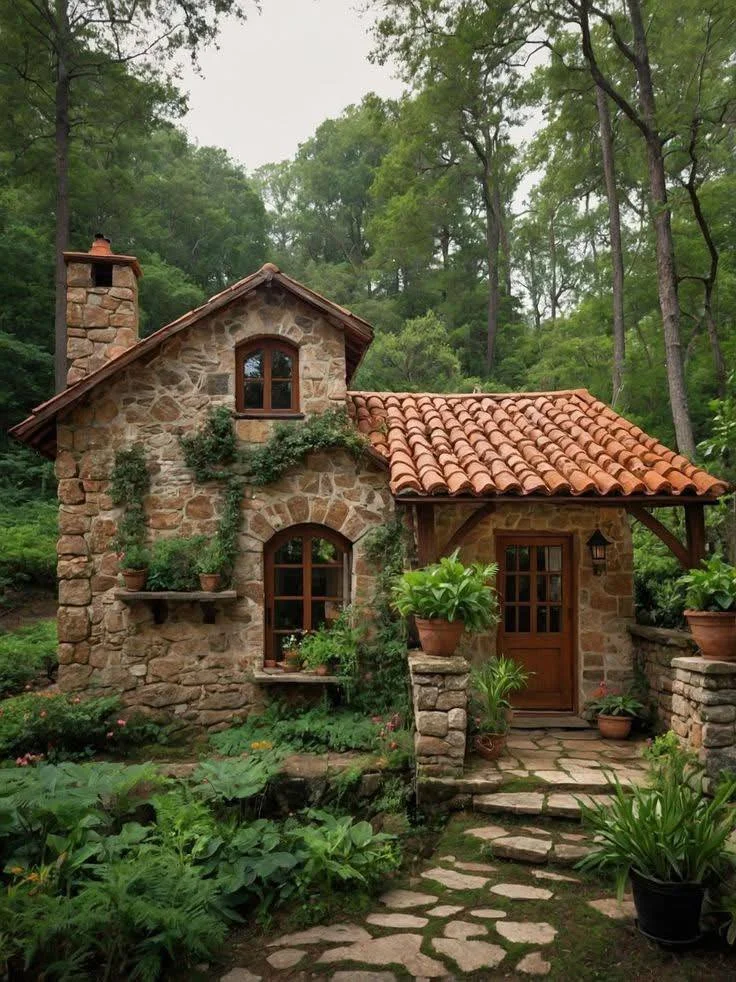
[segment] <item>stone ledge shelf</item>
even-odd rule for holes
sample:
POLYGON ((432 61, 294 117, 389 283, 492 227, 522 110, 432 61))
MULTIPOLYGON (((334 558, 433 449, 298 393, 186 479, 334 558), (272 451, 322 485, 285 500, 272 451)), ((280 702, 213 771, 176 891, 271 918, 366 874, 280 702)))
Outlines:
POLYGON ((143 603, 148 603, 152 608, 155 624, 162 624, 168 617, 168 603, 199 603, 202 609, 204 623, 210 624, 215 623, 216 615, 215 604, 223 602, 233 602, 237 600, 237 594, 235 590, 226 590, 214 592, 204 591, 131 591, 120 589, 115 591, 114 598, 128 604, 143 603))
POLYGON ((336 676, 321 676, 305 672, 287 672, 270 669, 256 669, 253 673, 253 680, 261 684, 340 684, 340 678, 336 676))

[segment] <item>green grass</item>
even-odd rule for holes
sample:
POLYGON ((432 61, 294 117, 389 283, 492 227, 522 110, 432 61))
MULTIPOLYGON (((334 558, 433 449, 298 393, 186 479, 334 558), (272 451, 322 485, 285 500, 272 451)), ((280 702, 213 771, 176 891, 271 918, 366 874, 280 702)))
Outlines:
POLYGON ((52 619, 39 621, 11 632, 0 634, 0 699, 19 692, 28 685, 47 682, 57 664, 57 638, 56 621, 52 619))
POLYGON ((50 588, 55 584, 56 566, 57 506, 55 502, 45 501, 13 506, 0 505, 0 539, 2 546, 0 553, 0 596, 7 590, 19 590, 31 586, 50 588))

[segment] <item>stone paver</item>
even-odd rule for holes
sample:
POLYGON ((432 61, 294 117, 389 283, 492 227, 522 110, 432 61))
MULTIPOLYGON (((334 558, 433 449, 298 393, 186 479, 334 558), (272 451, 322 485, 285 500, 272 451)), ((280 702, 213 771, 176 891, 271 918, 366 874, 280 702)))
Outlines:
POLYGON ((448 917, 453 916, 464 909, 460 906, 448 905, 439 905, 424 912, 428 915, 436 917, 448 917))
POLYGON ((253 974, 249 970, 239 967, 235 967, 220 978, 220 982, 261 982, 262 976, 253 974))
POLYGON ((537 879, 562 882, 573 882, 578 883, 581 881, 578 878, 545 870, 535 869, 531 871, 531 875, 537 879))
POLYGON ((546 922, 520 922, 503 920, 496 925, 497 932, 508 940, 514 943, 541 944, 548 944, 552 942, 558 933, 554 927, 546 922))
POLYGON ((490 841, 508 835, 508 830, 496 825, 486 826, 465 830, 465 834, 473 836, 482 840, 490 841))
POLYGON ((460 920, 453 920, 446 923, 444 927, 444 933, 445 937, 457 940, 464 940, 471 937, 487 934, 487 928, 482 925, 460 920))
POLYGON ((447 938, 434 938, 432 942, 433 947, 440 953, 452 958, 463 973, 496 968, 504 958, 506 953, 502 947, 482 941, 458 940, 447 938))
POLYGON ((376 913, 369 915, 366 919, 367 923, 381 927, 401 929, 420 929, 424 927, 429 923, 428 918, 409 914, 395 913, 376 913))
POLYGON ((526 975, 537 976, 545 976, 551 971, 551 963, 543 959, 541 952, 533 952, 524 956, 516 966, 516 971, 526 975))
POLYGON ((421 872, 421 877, 440 883, 449 889, 465 890, 468 889, 479 889, 485 886, 488 882, 488 877, 479 876, 446 869, 437 867, 421 872))
POLYGON ((268 956, 266 960, 273 968, 280 969, 284 969, 291 968, 298 964, 307 954, 306 950, 288 948, 284 948, 268 956))
POLYGON ((302 931, 283 936, 269 943, 269 947, 302 945, 307 944, 314 944, 322 942, 332 943, 349 942, 357 942, 370 939, 371 935, 362 926, 350 924, 336 924, 334 925, 321 925, 302 931))
POLYGON ((497 919, 504 918, 508 915, 506 911, 492 908, 479 908, 471 910, 469 913, 473 916, 484 919, 497 919))
POLYGON ((635 905, 632 900, 624 899, 620 902, 615 898, 604 898, 599 900, 589 901, 589 906, 610 919, 619 920, 633 920, 636 915, 635 905))
POLYGON ((562 843, 558 843, 554 847, 552 855, 553 859, 558 861, 572 863, 588 855, 591 850, 589 847, 562 843))
POLYGON ((586 836, 581 834, 573 833, 561 833, 560 838, 566 841, 575 842, 586 841, 586 836))
POLYGON ((423 954, 420 950, 423 938, 421 934, 401 933, 328 950, 319 957, 318 962, 327 964, 336 962, 349 961, 380 966, 395 964, 401 965, 411 974, 419 977, 434 978, 446 976, 447 970, 444 964, 423 954))
POLYGON ((389 907, 395 909, 404 909, 425 906, 431 904, 436 904, 438 899, 436 895, 408 890, 396 889, 385 893, 378 898, 380 902, 389 907))
POLYGON ((515 814, 540 814, 544 804, 544 794, 536 792, 507 793, 499 792, 492 794, 477 796, 473 799, 473 806, 475 810, 493 813, 505 812, 515 814))
POLYGON ((330 982, 396 982, 396 976, 391 972, 351 971, 338 971, 331 976, 330 982))
POLYGON ((508 836, 493 840, 491 848, 494 857, 516 860, 546 862, 552 847, 552 839, 539 839, 528 836, 508 836))
POLYGON ((476 862, 466 862, 456 861, 454 864, 457 869, 468 872, 489 873, 496 871, 496 867, 486 863, 476 862))
POLYGON ((527 899, 550 900, 553 896, 553 892, 545 888, 536 887, 522 884, 506 883, 494 884, 490 889, 492 893, 512 899, 526 900, 527 899))

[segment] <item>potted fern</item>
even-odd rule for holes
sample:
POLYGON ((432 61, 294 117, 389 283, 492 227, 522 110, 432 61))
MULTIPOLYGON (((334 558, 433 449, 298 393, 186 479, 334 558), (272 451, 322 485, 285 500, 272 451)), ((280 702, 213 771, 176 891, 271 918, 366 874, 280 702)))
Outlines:
POLYGON ((464 631, 479 632, 493 628, 498 620, 498 599, 493 584, 497 571, 496 564, 466 566, 458 558, 458 551, 423 569, 405 572, 398 580, 393 589, 393 606, 403 617, 414 616, 421 645, 425 655, 447 657, 453 654, 464 631))
POLYGON ((527 683, 531 673, 527 672, 522 665, 502 655, 493 657, 471 671, 470 681, 474 710, 477 714, 477 732, 474 741, 475 750, 486 759, 493 760, 502 754, 505 748, 512 710, 509 699, 512 693, 521 690, 527 683))
POLYGON ((197 568, 201 589, 206 592, 216 592, 220 588, 223 570, 225 566, 225 556, 218 539, 213 539, 205 549, 197 563, 197 568))
POLYGON ((679 580, 686 589, 686 608, 684 613, 693 636, 704 658, 713 660, 736 661, 736 568, 726 562, 718 555, 713 555, 707 560, 703 560, 699 568, 691 570, 679 580))
POLYGON ((135 592, 143 590, 147 579, 150 560, 150 553, 139 543, 129 542, 123 549, 120 555, 120 570, 127 591, 135 592))

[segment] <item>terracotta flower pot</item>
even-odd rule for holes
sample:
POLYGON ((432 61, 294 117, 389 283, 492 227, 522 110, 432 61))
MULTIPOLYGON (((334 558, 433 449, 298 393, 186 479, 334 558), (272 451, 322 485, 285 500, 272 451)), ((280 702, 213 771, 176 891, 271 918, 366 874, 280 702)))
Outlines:
POLYGON ((620 715, 607 715, 599 714, 597 718, 598 729, 600 734, 604 739, 623 740, 627 739, 631 731, 633 721, 632 717, 620 715))
POLYGON ((313 670, 314 674, 318 676, 324 677, 329 674, 329 668, 327 664, 323 664, 316 666, 313 670))
POLYGON ((264 659, 264 668, 277 668, 277 663, 275 659, 264 659))
POLYGON ((219 589, 221 581, 221 575, 219 574, 200 573, 199 578, 201 589, 206 592, 215 592, 219 589))
POLYGON ((126 589, 132 592, 138 592, 144 589, 149 569, 145 568, 140 570, 132 569, 122 569, 121 572, 126 589))
POLYGON ((288 651, 284 653, 284 666, 286 672, 298 672, 302 669, 301 660, 297 652, 288 651))
POLYGON ((503 753, 506 747, 507 734, 491 734, 485 733, 477 735, 474 739, 474 743, 475 749, 479 755, 488 760, 495 760, 503 753))
POLYGON ((464 621, 458 621, 451 622, 441 619, 424 619, 415 617, 416 624, 420 642, 423 651, 426 655, 438 657, 448 657, 454 654, 464 630, 464 621))
POLYGON ((707 611, 685 610, 685 615, 692 634, 703 658, 712 660, 731 661, 736 661, 736 611, 711 612, 707 611))

